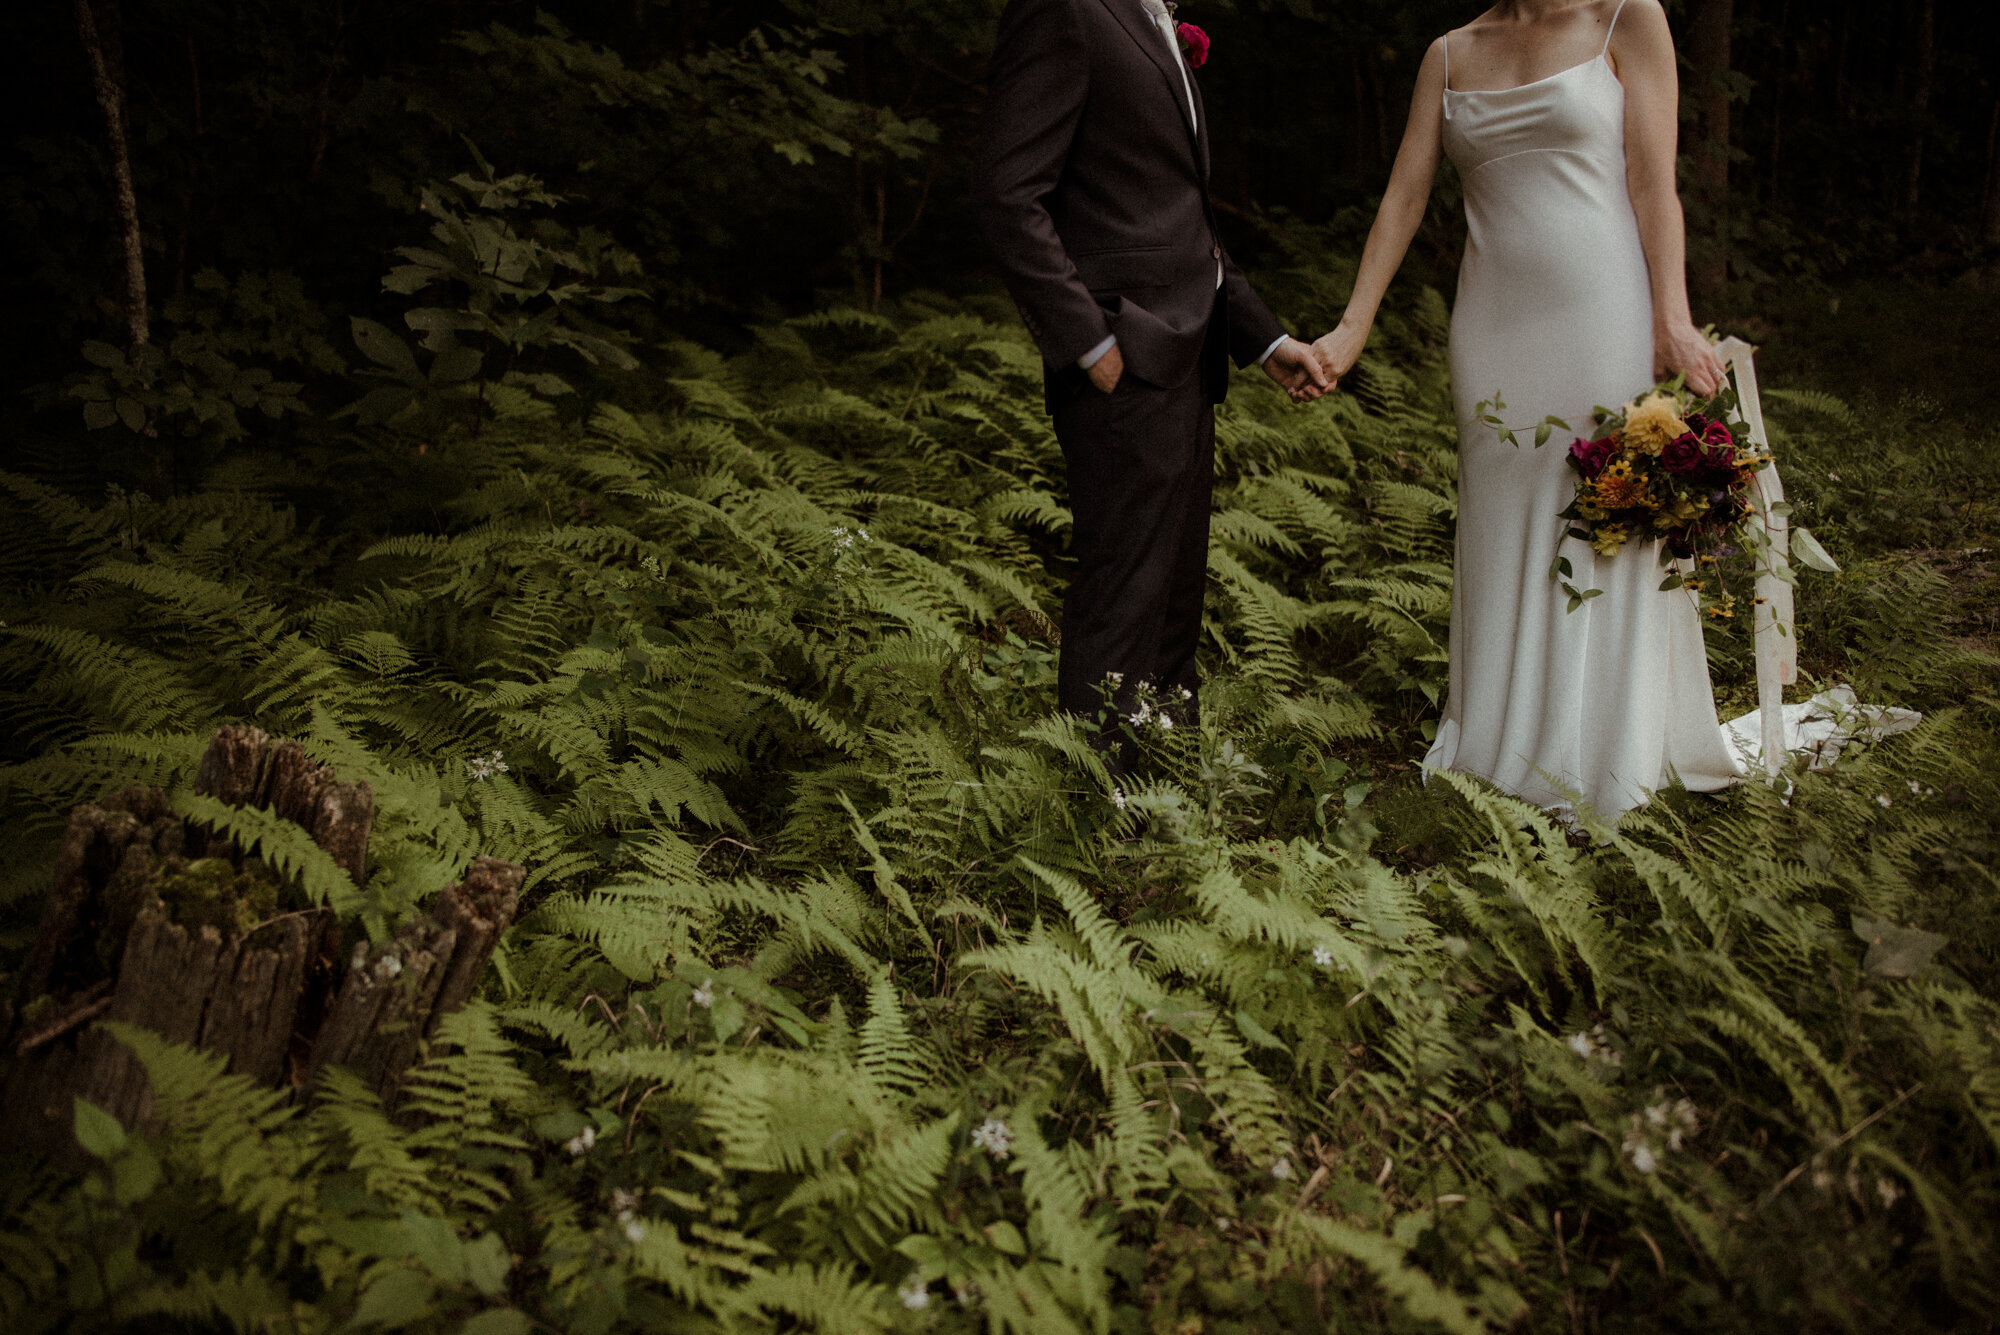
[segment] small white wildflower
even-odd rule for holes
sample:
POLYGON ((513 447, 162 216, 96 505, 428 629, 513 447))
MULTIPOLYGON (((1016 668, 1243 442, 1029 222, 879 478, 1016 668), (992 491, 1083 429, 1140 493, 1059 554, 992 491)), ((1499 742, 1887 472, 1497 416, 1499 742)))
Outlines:
POLYGON ((646 1230, 644 1224, 636 1220, 627 1220, 623 1226, 623 1232, 628 1242, 635 1245, 641 1242, 645 1236, 646 1230))
POLYGON ((351 968, 357 970, 366 968, 368 948, 367 941, 357 942, 352 953, 350 963, 351 968))
POLYGON ((1185 702, 1192 701, 1194 697, 1192 691, 1185 687, 1181 687, 1179 693, 1181 699, 1185 702))
POLYGON ((1642 1174, 1651 1174, 1657 1169, 1657 1160, 1650 1146, 1643 1142, 1631 1148, 1629 1152, 1634 1168, 1642 1174))
POLYGON ((586 1126, 583 1130, 566 1142, 564 1148, 573 1157, 580 1157, 593 1147, 597 1139, 594 1127, 586 1126))
POLYGON ((971 1143, 987 1151, 995 1160, 1005 1160, 1010 1156, 1012 1133, 1010 1127, 1003 1121, 990 1117, 970 1134, 971 1143))
POLYGON ((897 1290, 897 1297, 905 1308, 913 1311, 926 1309, 932 1299, 927 1285, 918 1273, 913 1272, 897 1290))
POLYGON ((402 970, 403 966, 399 958, 394 955, 385 955, 377 962, 376 969, 379 977, 384 981, 398 976, 402 970))
POLYGON ((1334 954, 1326 945, 1315 946, 1313 953, 1313 959, 1316 966, 1322 968, 1331 967, 1334 961, 1334 954))
POLYGON ((1611 1066, 1622 1066, 1622 1056, 1610 1043, 1602 1025, 1597 1025, 1586 1033, 1581 1032, 1568 1036, 1565 1040, 1566 1045, 1580 1057, 1590 1060, 1599 1061, 1611 1066))
POLYGON ((1106 674, 1106 680, 1114 689, 1122 685, 1124 678, 1124 674, 1120 672, 1112 672, 1106 674))
POLYGON ((1174 726, 1173 718, 1163 713, 1158 716, 1159 727, 1163 730, 1171 730, 1174 726))
POLYGON ((1289 1181, 1293 1176, 1294 1169, 1288 1157, 1280 1157, 1271 1167, 1269 1171, 1272 1177, 1280 1181, 1289 1181))
POLYGON ((1875 1184, 1877 1193, 1885 1208, 1892 1208, 1903 1193, 1897 1182, 1885 1176, 1878 1176, 1875 1184))
POLYGON ((473 781, 485 781, 510 771, 501 751, 494 750, 489 757, 475 757, 469 763, 469 771, 473 781))
POLYGON ((691 999, 695 1005, 704 1009, 710 1009, 714 1003, 713 980, 709 979, 693 991, 691 999))
POLYGON ((1676 1151, 1682 1150, 1684 1137, 1693 1134, 1699 1127, 1698 1114, 1690 1101, 1683 1098, 1670 1103, 1662 1102, 1648 1108, 1645 1115, 1648 1123, 1654 1128, 1665 1131, 1668 1147, 1676 1151))
POLYGON ((613 1212, 621 1221, 631 1219, 641 1199, 638 1193, 621 1188, 612 1190, 610 1204, 613 1212))
POLYGON ((1121 790, 1114 788, 1111 799, 1114 805, 1118 810, 1122 811, 1127 809, 1128 802, 1126 797, 1121 790))
POLYGON ((1889 808, 1893 805, 1891 800, 1887 794, 1879 794, 1876 800, 1877 804, 1885 809, 1889 808))

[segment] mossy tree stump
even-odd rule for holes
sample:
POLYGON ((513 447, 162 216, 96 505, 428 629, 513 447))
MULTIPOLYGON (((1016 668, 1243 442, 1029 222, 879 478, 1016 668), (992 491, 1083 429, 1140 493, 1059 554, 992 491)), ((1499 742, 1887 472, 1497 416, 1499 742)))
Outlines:
MULTIPOLYGON (((523 869, 485 857, 385 946, 358 945, 346 970, 341 967, 342 923, 217 828, 179 813, 161 790, 133 787, 72 811, 34 945, 23 967, 15 1025, 6 1039, 14 1057, 0 1090, 0 1134, 48 1153, 68 1151, 74 1098, 86 1098, 133 1126, 149 1115, 150 1094, 143 1070, 129 1050, 94 1025, 100 1019, 132 1022, 173 1041, 226 1054, 231 1071, 304 1089, 328 1065, 348 1066, 387 1096, 441 1016, 465 1003, 516 909, 523 869)), ((275 742, 254 727, 219 731, 201 761, 193 791, 233 807, 259 807, 303 830, 358 887, 364 882, 374 803, 368 785, 341 782, 291 742, 275 742)))

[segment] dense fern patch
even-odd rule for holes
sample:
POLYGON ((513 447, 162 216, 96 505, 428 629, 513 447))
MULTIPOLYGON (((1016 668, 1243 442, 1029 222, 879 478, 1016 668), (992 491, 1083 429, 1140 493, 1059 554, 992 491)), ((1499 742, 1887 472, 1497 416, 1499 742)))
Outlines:
MULTIPOLYGON (((1989 1329, 2000 1206, 2000 1037, 1992 814, 2000 805, 1990 656, 1954 629, 1943 579, 1833 514, 1815 517, 1851 574, 1806 592, 1810 664, 1931 714, 1920 731, 1816 773, 1707 798, 1672 792, 1590 846, 1471 780, 1417 782, 1413 766, 1442 691, 1455 488, 1439 297, 1424 292, 1392 316, 1355 392, 1298 412, 1247 380, 1221 416, 1204 729, 1138 728, 1155 777, 1120 791, 1052 700, 1066 510, 1031 346, 990 312, 912 299, 892 318, 837 311, 773 326, 733 359, 688 344, 625 353, 616 330, 582 325, 572 341, 605 363, 588 403, 528 364, 434 375, 381 325, 360 342, 404 390, 315 439, 342 464, 302 489, 286 464, 238 451, 198 489, 84 500, 51 469, 0 475, 0 697, 9 739, 0 784, 8 951, 24 944, 67 807, 130 781, 180 788, 215 725, 250 720, 375 787, 378 838, 349 933, 381 939, 481 851, 525 862, 531 889, 482 999, 444 1029, 395 1115, 351 1081, 304 1108, 133 1029, 122 1033, 153 1073, 159 1128, 139 1135, 79 1109, 85 1176, 10 1163, 0 1244, 0 1321, 9 1329, 915 1330, 1072 1331, 1886 1327, 1989 1329), (1907 927, 1947 934, 1944 950, 1892 950, 1907 927), (647 378, 608 369, 641 351, 647 378)), ((1841 403, 1787 401, 1795 489, 1827 499, 1861 432, 1841 403)), ((1327 303, 1333 276, 1307 265, 1281 279, 1302 311, 1327 303)), ((1742 645, 1716 639, 1724 695, 1748 670, 1742 645)))

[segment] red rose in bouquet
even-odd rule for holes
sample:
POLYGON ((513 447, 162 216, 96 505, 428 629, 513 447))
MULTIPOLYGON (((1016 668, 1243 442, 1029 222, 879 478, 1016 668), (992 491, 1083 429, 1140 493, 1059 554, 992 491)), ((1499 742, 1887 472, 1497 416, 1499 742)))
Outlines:
POLYGON ((1668 472, 1683 476, 1690 475, 1703 468, 1705 461, 1705 453, 1698 437, 1691 431, 1671 441, 1661 450, 1659 461, 1668 472))
POLYGON ((1569 451, 1570 462, 1585 479, 1595 478, 1615 455, 1619 447, 1616 440, 1609 438, 1588 441, 1578 438, 1569 451))

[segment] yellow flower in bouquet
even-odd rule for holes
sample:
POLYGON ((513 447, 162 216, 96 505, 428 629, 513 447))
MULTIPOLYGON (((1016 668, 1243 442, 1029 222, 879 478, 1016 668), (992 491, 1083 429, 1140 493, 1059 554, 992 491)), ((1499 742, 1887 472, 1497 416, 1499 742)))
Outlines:
POLYGON ((1671 442, 1688 433, 1688 424, 1681 415, 1675 397, 1663 392, 1655 392, 1627 406, 1623 442, 1626 447, 1639 453, 1656 456, 1671 442))
POLYGON ((1616 554, 1628 540, 1628 532, 1624 525, 1610 524, 1597 529, 1591 536, 1591 545, 1598 554, 1609 557, 1616 554))

